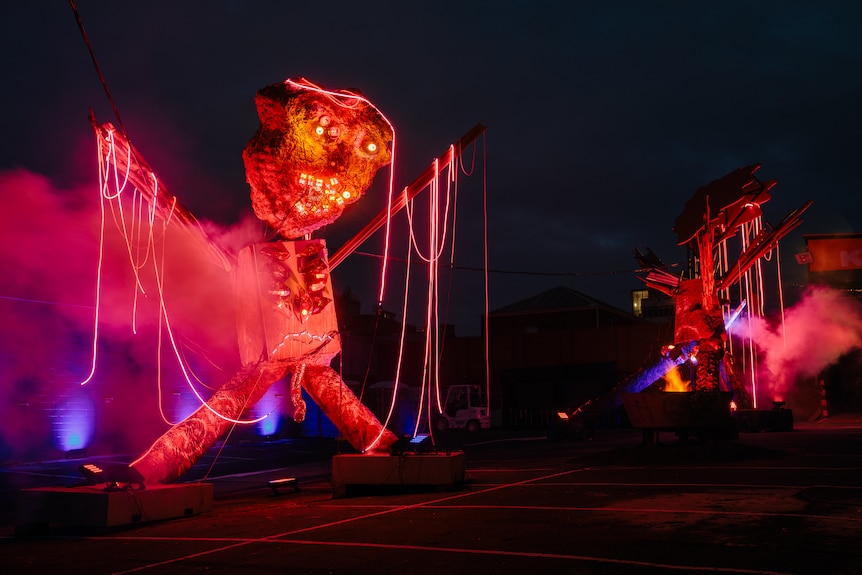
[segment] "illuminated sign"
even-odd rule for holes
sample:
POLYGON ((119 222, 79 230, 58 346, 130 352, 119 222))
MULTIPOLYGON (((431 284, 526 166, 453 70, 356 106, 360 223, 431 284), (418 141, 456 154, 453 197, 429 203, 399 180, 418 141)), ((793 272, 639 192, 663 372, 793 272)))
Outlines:
POLYGON ((862 269, 862 235, 842 236, 806 237, 808 253, 811 257, 809 272, 817 272, 862 269))

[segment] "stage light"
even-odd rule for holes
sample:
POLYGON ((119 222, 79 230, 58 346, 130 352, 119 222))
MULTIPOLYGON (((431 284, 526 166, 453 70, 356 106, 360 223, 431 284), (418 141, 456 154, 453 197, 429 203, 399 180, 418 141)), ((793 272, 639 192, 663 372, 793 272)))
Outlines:
POLYGON ((94 485, 105 482, 104 475, 104 470, 100 467, 94 464, 82 464, 79 468, 79 470, 84 476, 88 485, 94 485))
POLYGON ((435 449, 432 436, 421 434, 414 437, 407 435, 395 442, 392 447, 391 455, 402 455, 410 453, 429 453, 435 449))
POLYGON ((85 480, 84 485, 92 485, 105 484, 105 490, 133 489, 131 488, 144 489, 144 479, 138 470, 127 464, 98 465, 93 463, 89 463, 80 465, 79 470, 84 476, 85 480))
POLYGON ((274 494, 276 495, 280 494, 279 489, 284 488, 291 488, 295 492, 299 492, 299 488, 298 486, 297 479, 292 477, 287 477, 285 478, 274 479, 267 482, 268 486, 272 489, 274 494))
POLYGON ((425 447, 429 448, 432 447, 432 440, 430 435, 417 435, 410 440, 409 443, 412 446, 418 451, 422 448, 425 447))

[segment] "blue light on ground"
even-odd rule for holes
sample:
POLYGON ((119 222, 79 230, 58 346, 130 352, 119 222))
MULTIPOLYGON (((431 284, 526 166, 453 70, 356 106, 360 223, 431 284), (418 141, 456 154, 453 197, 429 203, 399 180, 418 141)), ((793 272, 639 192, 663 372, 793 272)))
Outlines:
POLYGON ((63 452, 84 449, 89 446, 93 438, 95 426, 95 405, 85 390, 77 390, 74 394, 69 395, 59 402, 50 415, 52 423, 55 446, 63 452))

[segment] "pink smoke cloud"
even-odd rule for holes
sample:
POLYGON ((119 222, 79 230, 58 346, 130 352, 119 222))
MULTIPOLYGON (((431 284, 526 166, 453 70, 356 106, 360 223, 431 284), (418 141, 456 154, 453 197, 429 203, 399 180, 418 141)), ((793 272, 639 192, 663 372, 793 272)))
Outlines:
POLYGON ((814 286, 807 290, 798 304, 786 310, 783 323, 756 317, 735 322, 731 328, 733 335, 753 339, 757 346, 762 371, 758 378, 761 389, 769 394, 769 399, 784 399, 792 392, 794 384, 801 379, 815 376, 847 353, 862 346, 862 305, 856 300, 849 298, 840 291, 822 286, 814 286))
MULTIPOLYGON (((61 405, 94 403, 98 421, 92 447, 111 453, 135 452, 148 445, 167 427, 159 414, 159 379, 166 408, 185 385, 166 336, 162 338, 160 375, 159 370, 159 299, 151 254, 139 275, 145 293, 137 292, 128 250, 108 210, 106 222, 96 377, 85 386, 79 385, 91 367, 101 217, 98 186, 95 182, 60 190, 46 177, 21 169, 0 173, 0 309, 0 459, 42 458, 51 454, 56 414, 61 405)), ((166 304, 182 355, 208 385, 217 387, 229 379, 238 364, 231 274, 214 264, 199 241, 172 226, 166 231, 163 274, 166 304)), ((207 233, 234 251, 261 235, 260 223, 247 220, 226 231, 204 221, 207 233)))

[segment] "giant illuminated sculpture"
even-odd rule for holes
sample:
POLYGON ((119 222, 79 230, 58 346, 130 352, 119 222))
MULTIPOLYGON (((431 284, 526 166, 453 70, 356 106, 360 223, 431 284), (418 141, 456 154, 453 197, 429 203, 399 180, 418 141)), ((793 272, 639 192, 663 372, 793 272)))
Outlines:
POLYGON ((235 257, 209 240, 193 216, 159 187, 157 178, 125 137, 110 124, 93 123, 99 140, 103 176, 118 170, 144 195, 154 214, 174 220, 202 239, 219 264, 235 275, 238 341, 242 368, 191 415, 165 432, 147 451, 131 464, 147 483, 166 483, 178 478, 277 381, 288 375, 296 421, 304 418, 303 388, 353 447, 360 452, 387 451, 397 439, 350 390, 330 364, 340 349, 326 246, 322 239, 310 239, 310 233, 339 218, 346 206, 357 201, 369 187, 377 170, 391 161, 394 130, 377 108, 361 95, 346 91, 328 91, 302 79, 285 81, 259 90, 255 101, 261 125, 244 150, 243 156, 255 214, 277 232, 277 240, 245 246, 235 257))
MULTIPOLYGON (((761 165, 755 164, 734 171, 697 190, 676 220, 674 227, 680 245, 687 246, 692 257, 692 276, 685 279, 671 274, 660 265, 641 260, 650 269, 644 280, 647 285, 672 297, 675 303, 675 324, 674 343, 665 348, 664 353, 671 360, 665 363, 667 369, 686 361, 693 365, 692 392, 734 392, 738 407, 749 407, 750 397, 742 383, 734 377, 734 367, 728 360, 726 326, 736 318, 744 305, 751 309, 762 309, 762 294, 750 289, 751 279, 747 280, 747 298, 741 301, 735 311, 730 309, 730 288, 743 280, 752 268, 777 245, 778 241, 802 223, 801 214, 810 206, 811 201, 791 212, 774 228, 763 223, 761 206, 770 199, 775 180, 761 181, 754 175, 761 165), (726 243, 736 236, 742 237, 742 248, 734 262, 726 243)), ((639 380, 642 387, 655 381, 655 377, 639 380)), ((631 391, 640 391, 636 385, 631 391)))

